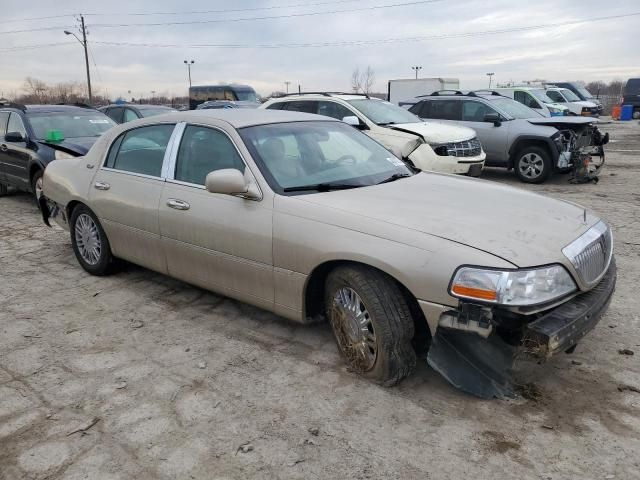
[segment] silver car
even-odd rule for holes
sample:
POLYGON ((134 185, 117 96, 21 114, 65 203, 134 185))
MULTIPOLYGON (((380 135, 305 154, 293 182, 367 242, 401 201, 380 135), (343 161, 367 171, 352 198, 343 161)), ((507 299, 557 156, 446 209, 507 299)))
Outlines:
POLYGON ((571 349, 599 321, 613 293, 616 276, 610 229, 600 217, 576 205, 475 179, 430 173, 417 173, 375 141, 345 123, 317 115, 282 111, 234 109, 193 111, 143 119, 114 127, 101 137, 85 157, 51 162, 45 171, 41 201, 45 222, 54 217, 69 233, 78 263, 90 274, 107 275, 123 259, 265 309, 300 323, 328 320, 344 358, 355 372, 381 384, 394 385, 412 372, 418 354, 428 352, 428 362, 456 386, 482 397, 511 394, 510 365, 520 350, 544 358, 571 349))

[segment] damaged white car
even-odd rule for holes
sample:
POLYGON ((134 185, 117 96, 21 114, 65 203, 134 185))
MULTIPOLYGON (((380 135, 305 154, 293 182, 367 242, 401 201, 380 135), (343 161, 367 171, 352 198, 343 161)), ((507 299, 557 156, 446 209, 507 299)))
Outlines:
POLYGON ((264 104, 260 108, 302 112, 322 115, 341 120, 362 131, 380 143, 398 157, 411 165, 423 170, 441 173, 462 174, 476 177, 481 174, 486 156, 474 130, 469 128, 424 121, 406 110, 388 102, 362 94, 347 94, 326 92, 293 94, 275 98, 264 104))

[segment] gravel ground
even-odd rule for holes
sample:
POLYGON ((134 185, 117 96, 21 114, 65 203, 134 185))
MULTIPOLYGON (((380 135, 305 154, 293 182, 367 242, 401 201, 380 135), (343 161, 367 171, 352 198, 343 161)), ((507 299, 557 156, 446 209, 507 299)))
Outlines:
POLYGON ((201 290, 133 265, 106 279, 87 275, 76 263, 66 231, 45 228, 28 196, 16 194, 0 198, 0 479, 125 479, 338 478, 459 479, 464 478, 623 479, 640 478, 640 393, 618 388, 625 385, 640 387, 640 295, 634 290, 640 281, 640 127, 637 122, 604 126, 612 135, 606 171, 597 185, 569 185, 563 175, 542 186, 526 186, 516 181, 511 173, 491 168, 483 177, 583 204, 596 210, 613 225, 619 273, 618 287, 608 313, 572 355, 561 355, 544 365, 521 364, 521 376, 535 385, 523 399, 482 401, 456 391, 424 364, 397 388, 384 389, 362 380, 344 368, 327 325, 299 326, 252 307, 201 290), (637 353, 632 356, 618 353, 625 348, 637 353))

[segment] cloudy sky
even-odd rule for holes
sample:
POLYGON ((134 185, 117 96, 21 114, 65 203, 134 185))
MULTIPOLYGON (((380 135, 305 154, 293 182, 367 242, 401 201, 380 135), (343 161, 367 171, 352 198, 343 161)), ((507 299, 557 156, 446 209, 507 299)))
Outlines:
POLYGON ((85 13, 92 55, 91 66, 94 89, 112 96, 148 96, 152 90, 160 94, 186 95, 188 84, 184 59, 195 60, 192 73, 193 85, 225 82, 248 83, 263 95, 286 88, 284 82, 290 80, 292 89, 301 83, 303 90, 349 90, 352 70, 369 66, 375 71, 375 91, 385 91, 388 79, 413 77, 411 66, 420 64, 422 77, 457 77, 463 89, 487 86, 487 72, 495 72, 494 81, 553 80, 608 80, 640 75, 640 0, 615 0, 606 5, 600 0, 306 0, 234 0, 192 0, 188 1, 146 0, 75 1, 3 0, 3 20, 0 29, 0 96, 20 92, 27 75, 48 82, 85 81, 83 48, 63 30, 77 28, 75 13, 85 13))

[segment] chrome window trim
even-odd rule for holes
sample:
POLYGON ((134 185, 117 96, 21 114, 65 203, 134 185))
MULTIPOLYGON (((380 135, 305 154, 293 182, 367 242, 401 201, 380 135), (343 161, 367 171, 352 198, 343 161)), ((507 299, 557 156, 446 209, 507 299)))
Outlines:
MULTIPOLYGON (((245 164, 245 173, 248 169, 253 182, 260 192, 260 199, 251 199, 249 200, 260 201, 264 198, 264 193, 261 188, 254 171, 244 157, 237 144, 225 129, 218 126, 195 122, 181 122, 182 126, 179 135, 179 139, 177 135, 173 146, 174 150, 171 157, 166 174, 165 180, 170 183, 207 190, 205 186, 175 179, 175 172, 177 161, 177 157, 181 141, 187 126, 194 126, 216 130, 226 136, 233 146, 242 162, 245 164)), ((242 195, 232 195, 237 196, 244 198, 242 195)))
POLYGON ((125 175, 133 176, 143 178, 156 180, 164 182, 166 179, 161 177, 144 174, 123 170, 115 169, 107 167, 102 167, 99 169, 104 171, 117 173, 125 175))
POLYGON ((608 270, 613 256, 613 235, 611 229, 604 221, 601 220, 590 228, 579 237, 562 249, 562 252, 571 263, 575 270, 581 283, 589 287, 596 285, 604 276, 608 270), (605 260, 603 270, 593 281, 588 281, 582 277, 579 266, 576 262, 576 258, 586 249, 593 244, 602 238, 610 243, 610 247, 605 260))
POLYGON ((122 132, 112 139, 108 146, 103 152, 99 170, 102 170, 116 172, 147 178, 166 180, 164 175, 166 162, 168 157, 167 155, 172 145, 172 142, 176 133, 176 129, 181 122, 176 123, 172 122, 162 122, 153 124, 137 126, 129 129, 122 132), (105 165, 110 151, 114 144, 120 137, 124 136, 133 131, 142 128, 157 126, 161 126, 162 125, 174 125, 174 129, 168 143, 164 153, 160 176, 153 176, 107 167, 105 165))
POLYGON ((164 156, 162 169, 161 172, 162 177, 166 180, 173 180, 174 174, 170 172, 175 172, 175 167, 177 154, 182 136, 187 124, 184 122, 177 123, 171 136, 164 156))

